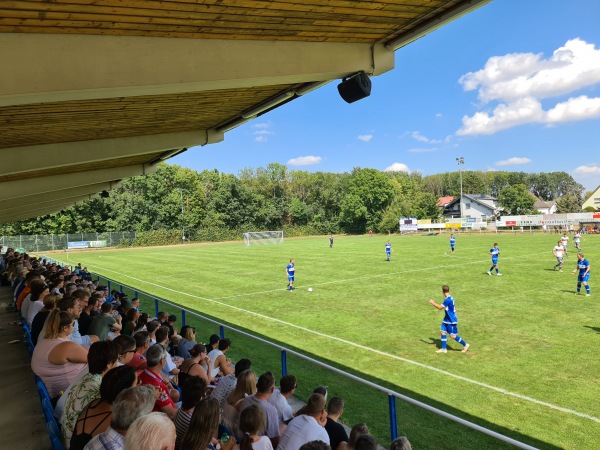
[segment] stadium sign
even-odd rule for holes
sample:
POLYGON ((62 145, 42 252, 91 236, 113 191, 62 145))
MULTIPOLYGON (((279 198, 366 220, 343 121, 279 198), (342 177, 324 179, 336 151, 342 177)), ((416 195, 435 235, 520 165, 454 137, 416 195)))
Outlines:
POLYGON ((73 242, 68 242, 68 249, 77 249, 88 248, 89 246, 89 241, 75 241, 73 242))
POLYGON ((544 225, 549 226, 561 226, 576 225, 581 223, 600 222, 600 213, 571 213, 567 214, 555 214, 533 215, 511 216, 503 216, 495 222, 497 227, 531 226, 540 226, 544 225))
POLYGON ((416 232, 418 228, 418 222, 417 218, 401 218, 399 221, 400 231, 401 233, 412 232, 416 232))
POLYGON ((89 241, 89 247, 92 248, 102 248, 107 247, 107 241, 105 240, 102 240, 98 241, 89 241))

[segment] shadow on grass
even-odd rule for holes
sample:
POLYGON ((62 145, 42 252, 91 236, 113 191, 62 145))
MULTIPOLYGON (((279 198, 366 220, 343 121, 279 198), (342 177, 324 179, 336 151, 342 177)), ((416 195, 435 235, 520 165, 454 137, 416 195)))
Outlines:
POLYGON ((588 328, 600 334, 600 327, 596 327, 592 326, 584 325, 585 328, 588 328))
MULTIPOLYGON (((432 351, 439 349, 441 349, 441 339, 437 338, 429 338, 429 341, 423 340, 420 341, 428 345, 434 346, 436 347, 432 351)), ((463 347, 459 348, 452 348, 451 345, 447 345, 447 349, 449 352, 452 351, 456 351, 461 352, 463 347)), ((453 339, 448 337, 448 342, 452 341, 453 342, 457 342, 453 339)), ((461 344, 456 343, 459 345, 461 344)))

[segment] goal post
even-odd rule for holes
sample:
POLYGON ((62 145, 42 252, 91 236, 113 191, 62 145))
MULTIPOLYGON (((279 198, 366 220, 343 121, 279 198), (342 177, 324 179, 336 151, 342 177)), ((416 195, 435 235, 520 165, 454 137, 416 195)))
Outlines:
POLYGON ((283 231, 261 231, 259 232, 247 232, 243 234, 244 243, 246 246, 257 245, 268 245, 283 244, 283 231))

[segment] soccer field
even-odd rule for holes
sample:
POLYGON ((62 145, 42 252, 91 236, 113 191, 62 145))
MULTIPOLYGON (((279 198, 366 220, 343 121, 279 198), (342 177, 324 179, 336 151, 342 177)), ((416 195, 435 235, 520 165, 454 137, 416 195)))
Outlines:
MULTIPOLYGON (((388 236, 337 236, 332 250, 326 237, 287 239, 283 245, 244 247, 241 242, 70 253, 69 264, 80 262, 94 272, 180 304, 344 368, 360 376, 527 443, 544 448, 594 449, 600 441, 600 418, 597 344, 600 338, 600 284, 594 271, 600 259, 600 236, 585 236, 581 246, 593 269, 590 284, 593 296, 575 295, 576 276, 571 274, 577 259, 572 243, 563 274, 552 270, 556 262, 551 252, 559 236, 526 234, 457 235, 456 254, 450 254, 448 236, 391 236, 394 254, 387 263, 384 248, 388 236), (465 355, 456 341, 448 339, 448 354, 436 354, 442 313, 426 303, 430 297, 441 304, 443 283, 449 285, 457 307, 460 334, 471 346, 465 355), (488 253, 494 242, 499 243, 501 277, 487 275, 491 260, 488 253), (285 267, 291 257, 296 262, 296 291, 287 292, 285 267)), ((412 406, 405 422, 414 417, 418 424, 399 423, 400 431, 419 444, 415 448, 440 448, 439 438, 446 448, 505 448, 493 440, 455 437, 455 425, 441 425, 430 413, 421 417, 412 406), (438 439, 431 428, 449 427, 438 439)), ((345 418, 360 418, 357 408, 373 408, 374 398, 360 398, 346 406, 345 418)), ((376 400, 384 415, 378 432, 387 438, 386 398, 384 394, 376 400)), ((246 356, 235 341, 231 353, 233 360, 246 356)), ((337 391, 332 394, 350 398, 349 392, 337 391)), ((272 370, 280 365, 275 354, 272 370)), ((65 261, 65 255, 48 255, 65 261)), ((198 337, 209 338, 199 329, 198 337)), ((351 425, 359 420, 346 420, 351 425)))

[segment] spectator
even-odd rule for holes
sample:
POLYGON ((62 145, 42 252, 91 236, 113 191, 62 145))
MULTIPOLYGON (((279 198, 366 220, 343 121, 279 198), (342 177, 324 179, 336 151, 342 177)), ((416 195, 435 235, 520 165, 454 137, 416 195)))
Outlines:
POLYGON ((270 438, 273 448, 276 448, 279 441, 280 432, 279 431, 279 420, 276 408, 269 403, 269 399, 273 392, 275 387, 275 380, 273 374, 270 372, 266 372, 260 376, 256 386, 257 390, 256 394, 246 397, 241 403, 240 412, 244 410, 247 407, 254 404, 260 406, 264 413, 265 417, 265 429, 264 434, 270 438))
POLYGON ((358 437, 364 434, 370 434, 369 429, 365 423, 360 423, 353 426, 351 430, 348 442, 346 449, 349 450, 354 450, 355 443, 358 437))
POLYGON ((67 312, 71 314, 75 320, 73 330, 69 337, 70 340, 81 345, 88 347, 94 342, 99 340, 96 335, 88 335, 82 336, 79 330, 78 319, 82 311, 82 306, 78 300, 71 296, 65 296, 56 303, 59 310, 67 312))
POLYGON ((183 439, 188 429, 190 421, 196 405, 201 400, 206 397, 207 384, 205 380, 197 377, 190 377, 180 383, 182 392, 182 404, 177 413, 174 420, 177 437, 175 445, 175 450, 180 450, 183 439))
POLYGON ((298 450, 304 444, 314 440, 320 440, 328 444, 330 443, 329 437, 324 427, 327 417, 325 409, 326 402, 324 396, 315 392, 309 397, 306 409, 306 413, 295 417, 287 426, 279 442, 278 450, 298 450))
POLYGON ((21 314, 25 319, 29 327, 31 328, 34 317, 44 306, 43 299, 50 293, 49 288, 41 279, 35 280, 31 283, 31 289, 30 293, 23 303, 21 311, 21 314))
POLYGON ((23 288, 18 295, 17 300, 17 311, 20 311, 22 316, 23 314, 22 306, 25 298, 30 294, 31 290, 31 283, 35 280, 41 280, 38 271, 29 271, 25 277, 25 282, 24 280, 23 288))
POLYGON ((249 359, 243 358, 236 363, 234 369, 234 373, 221 378, 216 386, 213 390, 210 396, 216 398, 222 407, 228 397, 235 389, 239 375, 246 370, 251 369, 251 362, 249 359))
MULTIPOLYGON (((216 442, 213 441, 217 436, 219 425, 220 408, 217 400, 209 397, 200 401, 195 408, 190 421, 188 429, 184 437, 181 445, 181 449, 190 450, 199 450, 214 449, 216 442)), ((221 450, 231 450, 236 442, 234 436, 225 443, 221 443, 221 450)))
POLYGON ((156 338, 155 334, 156 330, 160 327, 160 323, 157 321, 151 321, 146 324, 146 330, 149 334, 151 345, 154 345, 156 342, 156 338))
POLYGON ((219 335, 215 334, 214 334, 210 336, 209 340, 209 344, 207 348, 209 354, 212 350, 218 349, 218 344, 220 340, 221 339, 219 335))
POLYGON ((196 340, 196 332, 195 328, 187 326, 183 326, 182 329, 182 338, 177 348, 177 355, 185 359, 191 358, 190 350, 196 345, 195 338, 196 340))
POLYGON ((144 370, 147 365, 147 361, 145 355, 150 346, 150 338, 148 332, 141 331, 136 333, 133 337, 135 341, 136 349, 134 354, 132 358, 127 364, 139 370, 144 370))
POLYGON ((403 437, 398 438, 391 443, 390 448, 389 450, 412 450, 412 447, 407 437, 403 436, 403 437))
POLYGON ((51 311, 55 308, 56 302, 60 299, 60 295, 50 294, 45 296, 43 301, 44 307, 37 313, 32 322, 31 331, 31 336, 33 344, 37 345, 38 338, 44 326, 44 324, 51 311))
POLYGON ((230 361, 227 360, 225 355, 230 348, 231 342, 229 339, 225 338, 219 341, 217 350, 213 350, 209 352, 208 357, 210 360, 211 365, 209 371, 209 378, 214 381, 220 373, 224 376, 235 372, 234 368, 231 365, 230 361))
POLYGON ((134 330, 134 333, 140 331, 147 331, 146 326, 148 322, 149 318, 148 314, 146 313, 141 313, 136 323, 136 326, 134 330))
POLYGON ((266 436, 260 436, 259 433, 265 428, 264 417, 264 413, 258 405, 252 405, 246 408, 245 408, 240 417, 240 430, 243 434, 240 444, 235 446, 233 450, 272 450, 273 448, 270 439, 266 436))
POLYGON ((80 382, 70 387, 68 394, 66 394, 66 400, 60 421, 63 437, 68 449, 69 448, 72 434, 77 420, 82 411, 87 407, 90 402, 100 397, 100 387, 103 376, 111 369, 116 366, 119 353, 119 347, 115 344, 111 342, 95 342, 90 348, 88 354, 88 373, 84 376, 80 382))
MULTIPOLYGON (((146 416, 151 412, 154 402, 154 391, 151 387, 145 386, 136 386, 125 390, 118 395, 113 404, 110 426, 102 433, 97 435, 85 446, 84 450, 120 450, 124 448, 125 444, 125 439, 132 425, 138 418, 146 416)), ((150 435, 149 438, 156 439, 156 436, 150 435)))
POLYGON ((112 341, 119 346, 118 366, 126 365, 132 360, 134 355, 136 352, 136 342, 133 337, 129 336, 120 335, 112 341))
MULTIPOLYGON (((137 385, 137 377, 133 368, 126 366, 122 366, 110 370, 103 376, 100 388, 100 398, 91 402, 83 411, 79 416, 74 428, 70 443, 71 445, 70 450, 81 450, 97 435, 106 431, 111 423, 112 415, 114 411, 114 403, 120 394, 127 389, 137 385)), ((154 403, 154 391, 152 388, 152 403, 150 411, 154 403)))
POLYGON ((187 378, 194 377, 201 378, 208 384, 209 382, 207 372, 209 366, 205 346, 201 344, 197 344, 190 350, 191 358, 184 360, 179 367, 180 371, 178 375, 178 380, 181 386, 187 378))
POLYGON ((121 330, 122 327, 121 322, 121 316, 113 314, 112 304, 108 303, 104 303, 101 307, 101 315, 93 318, 88 331, 92 334, 98 336, 98 339, 103 341, 107 339, 108 334, 111 329, 121 330))
POLYGON ((132 336, 137 325, 137 321, 140 315, 138 310, 130 307, 125 315, 126 319, 123 325, 122 334, 128 335, 132 336))
POLYGON ((167 415, 163 413, 154 412, 138 418, 131 425, 126 436, 124 450, 173 450, 176 436, 175 427, 172 421, 167 415))
POLYGON ((239 413, 242 401, 248 396, 256 394, 256 377, 254 372, 250 370, 246 370, 240 374, 234 390, 223 404, 222 410, 222 423, 228 428, 237 436, 241 437, 239 426, 239 413))
POLYGON ((338 449, 341 443, 347 443, 349 438, 345 429, 339 422, 339 418, 343 415, 344 405, 344 400, 340 397, 334 397, 330 399, 327 409, 327 420, 325 425, 325 429, 329 435, 331 448, 334 450, 338 449))
POLYGON ((280 426, 284 425, 291 421, 294 415, 291 407, 288 402, 288 400, 294 393, 297 387, 297 381, 295 376, 291 375, 286 375, 280 379, 280 389, 275 389, 272 396, 270 397, 269 401, 278 411, 280 426))
POLYGON ((354 445, 354 450, 377 450, 377 441, 372 435, 368 434, 363 434, 358 437, 354 445))
POLYGON ((161 326, 156 332, 156 343, 162 345, 165 350, 167 351, 166 356, 166 362, 163 368, 163 375, 171 381, 180 372, 179 367, 183 360, 179 358, 175 359, 168 353, 168 328, 161 326))
POLYGON ((90 297, 84 307, 82 311, 78 320, 79 326, 79 330, 82 335, 87 335, 89 331, 89 327, 91 324, 93 318, 97 312, 98 297, 90 297))
POLYGON ((177 408, 170 396, 169 389, 161 377, 161 373, 166 361, 167 353, 162 345, 156 344, 148 349, 147 354, 147 369, 144 370, 139 377, 142 383, 158 387, 160 391, 159 395, 155 403, 154 410, 166 413, 172 420, 177 412, 177 408))
POLYGON ((32 356, 31 365, 33 372, 41 378, 55 404, 58 399, 59 393, 65 390, 77 376, 87 366, 87 349, 69 340, 68 337, 73 330, 74 320, 71 314, 54 309, 50 314, 47 320, 43 339, 39 339, 32 356))
POLYGON ((316 441, 311 441, 302 445, 299 450, 332 450, 331 447, 324 442, 323 441, 315 440, 316 441))

